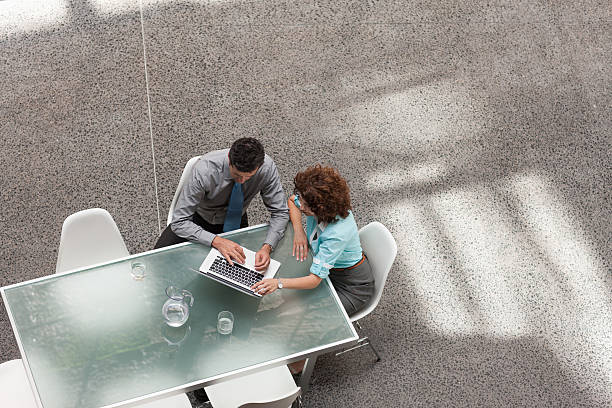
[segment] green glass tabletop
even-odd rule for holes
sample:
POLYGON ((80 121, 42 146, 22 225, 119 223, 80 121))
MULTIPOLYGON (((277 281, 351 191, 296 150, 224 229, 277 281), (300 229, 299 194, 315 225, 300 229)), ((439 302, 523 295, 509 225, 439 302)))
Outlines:
MULTIPOLYGON (((24 358, 29 366, 35 385, 44 408, 101 407, 143 396, 205 384, 241 369, 260 369, 268 364, 278 364, 306 355, 325 351, 357 338, 328 280, 312 290, 281 290, 260 299, 248 296, 201 275, 196 272, 211 248, 190 243, 137 255, 125 260, 3 288, 4 299, 24 358), (176 328, 166 326, 161 310, 166 298, 165 289, 169 284, 190 291, 196 299, 184 326, 176 328), (232 311, 235 320, 232 335, 217 334, 217 315, 222 310, 232 311), (145 279, 135 280, 131 274, 131 262, 145 263, 145 279)), ((300 263, 291 256, 293 231, 289 225, 285 236, 271 256, 282 263, 277 276, 290 278, 307 275, 311 259, 300 263)), ((232 233, 226 237, 256 252, 265 239, 267 225, 232 233)))

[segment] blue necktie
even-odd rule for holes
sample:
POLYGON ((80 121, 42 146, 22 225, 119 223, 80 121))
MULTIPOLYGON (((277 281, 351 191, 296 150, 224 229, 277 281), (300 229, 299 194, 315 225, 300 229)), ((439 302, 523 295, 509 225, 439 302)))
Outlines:
POLYGON ((243 203, 244 199, 242 189, 242 184, 234 182, 234 185, 231 194, 223 227, 224 232, 235 230, 240 228, 242 213, 243 203))

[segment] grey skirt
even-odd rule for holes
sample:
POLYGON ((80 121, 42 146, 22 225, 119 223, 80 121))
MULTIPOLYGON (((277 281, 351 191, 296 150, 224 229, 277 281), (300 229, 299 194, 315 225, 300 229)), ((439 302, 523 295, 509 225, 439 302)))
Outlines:
POLYGON ((363 263, 351 269, 331 269, 329 277, 339 297, 341 302, 347 313, 350 316, 360 311, 372 297, 374 295, 375 285, 371 266, 366 257, 363 263))

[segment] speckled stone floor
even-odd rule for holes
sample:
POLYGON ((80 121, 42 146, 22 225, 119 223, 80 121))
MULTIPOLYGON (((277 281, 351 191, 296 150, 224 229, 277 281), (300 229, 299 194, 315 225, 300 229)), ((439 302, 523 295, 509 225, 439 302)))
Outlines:
MULTIPOLYGON (((184 163, 192 156, 229 145, 237 136, 259 136, 280 170, 288 191, 295 172, 318 161, 338 167, 350 183, 355 216, 360 226, 376 219, 389 227, 398 242, 399 253, 378 309, 361 323, 384 358, 378 364, 368 349, 318 359, 306 407, 423 407, 612 406, 612 289, 611 260, 612 6, 607 1, 446 1, 379 0, 373 1, 302 0, 52 0, 44 1, 0 0, 0 286, 54 273, 61 223, 68 214, 90 207, 104 207, 114 216, 131 252, 149 250, 155 242, 184 163)), ((20 357, 3 305, 0 312, 0 362, 20 357)), ((250 210, 251 223, 265 222, 265 209, 259 201, 250 210)))

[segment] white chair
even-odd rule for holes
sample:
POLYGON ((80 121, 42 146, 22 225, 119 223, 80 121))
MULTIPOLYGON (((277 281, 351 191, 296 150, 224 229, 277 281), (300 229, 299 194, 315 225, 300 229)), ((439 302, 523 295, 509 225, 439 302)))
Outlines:
POLYGON ((118 228, 108 211, 98 208, 92 208, 75 213, 67 217, 64 222, 62 228, 56 268, 56 273, 58 273, 77 268, 104 262, 123 257, 128 256, 129 252, 118 228))
POLYGON ((193 167, 197 161, 201 156, 197 156, 192 158, 187 162, 180 178, 179 182, 169 209, 167 221, 167 225, 171 224, 172 218, 172 214, 174 211, 175 206, 181 191, 185 182, 191 175, 193 167))
POLYGON ((291 407, 293 403, 300 394, 302 390, 298 387, 293 391, 284 396, 272 401, 267 401, 247 403, 240 406, 240 408, 286 408, 291 407))
POLYGON ((206 387, 205 390, 210 402, 214 408, 288 408, 300 396, 301 388, 296 385, 286 364, 271 369, 225 381, 206 387))
POLYGON ((135 408, 193 408, 186 393, 180 394, 149 402, 136 405, 135 408))
POLYGON ((0 407, 23 408, 37 408, 36 401, 28 380, 26 372, 21 359, 6 361, 0 365, 0 407))
MULTIPOLYGON (((37 408, 37 406, 34 395, 29 383, 26 372, 21 359, 16 359, 0 364, 0 407, 13 408, 37 408)), ((181 394, 139 405, 138 408, 192 408, 189 400, 185 394, 181 394)))
MULTIPOLYGON (((357 313, 350 317, 351 321, 361 330, 358 320, 366 316, 374 310, 378 304, 382 294, 389 272, 397 254, 397 245, 395 240, 387 228, 379 222, 372 222, 359 230, 359 234, 362 248, 372 268, 375 282, 375 291, 374 295, 367 306, 357 313)), ((336 355, 368 345, 369 345, 376 355, 377 361, 381 361, 378 353, 371 343, 367 336, 359 339, 355 346, 337 353, 336 355)))

